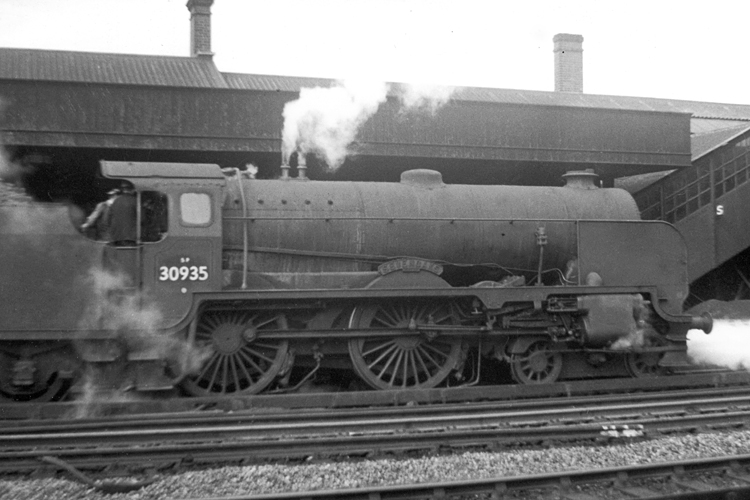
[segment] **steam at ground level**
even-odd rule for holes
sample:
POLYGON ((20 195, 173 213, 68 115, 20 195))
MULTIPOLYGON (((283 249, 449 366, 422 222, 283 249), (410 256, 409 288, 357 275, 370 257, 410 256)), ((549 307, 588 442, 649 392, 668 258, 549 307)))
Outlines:
POLYGON ((711 334, 705 334, 699 330, 691 330, 688 334, 688 357, 695 363, 701 365, 714 365, 737 370, 744 369, 750 369, 750 301, 742 300, 727 302, 713 300, 702 303, 687 312, 692 315, 698 315, 704 312, 710 312, 714 318, 714 325, 711 334))

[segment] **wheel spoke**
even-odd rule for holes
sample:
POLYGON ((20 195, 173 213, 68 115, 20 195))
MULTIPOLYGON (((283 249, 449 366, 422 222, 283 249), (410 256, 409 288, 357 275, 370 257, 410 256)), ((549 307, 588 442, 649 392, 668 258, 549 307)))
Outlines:
POLYGON ((430 376, 430 371, 427 367, 419 350, 415 350, 413 353, 414 357, 418 359, 420 364, 422 367, 423 373, 427 375, 426 376, 428 379, 430 376))
POLYGON ((197 375, 189 375, 183 379, 182 385, 192 395, 231 394, 256 394, 270 385, 281 371, 287 358, 288 344, 286 340, 263 339, 262 343, 249 342, 243 337, 247 328, 262 329, 286 329, 286 320, 284 315, 259 312, 222 310, 215 310, 202 313, 197 327, 194 342, 198 345, 212 346, 214 352, 198 371, 197 375))
POLYGON ((410 360, 411 358, 412 371, 414 378, 415 384, 419 384, 421 380, 416 362, 416 356, 414 351, 410 351, 409 354, 410 360))
POLYGON ((386 347, 395 345, 395 341, 391 340, 384 342, 369 350, 361 353, 363 357, 367 357, 371 354, 379 350, 386 348, 386 347))
POLYGON ((403 362, 404 360, 403 366, 402 385, 403 389, 407 387, 408 373, 408 368, 410 356, 410 352, 405 352, 403 362))
POLYGON ((417 345, 417 350, 432 363, 435 367, 440 368, 441 364, 437 361, 424 349, 424 345, 419 345, 418 347, 417 345))
MULTIPOLYGON (((385 357, 392 352, 397 349, 397 347, 394 343, 390 343, 390 347, 383 352, 379 357, 372 362, 368 364, 368 368, 371 368, 376 365, 385 357)), ((365 357, 363 354, 363 358, 365 357)))
POLYGON ((201 321, 199 325, 205 331, 209 332, 215 329, 220 323, 219 321, 214 318, 210 316, 204 316, 201 321))
POLYGON ((392 386, 397 375, 398 375, 398 371, 403 357, 403 350, 399 350, 398 353, 397 358, 392 371, 390 380, 389 385, 392 386))
POLYGON ((238 374, 236 363, 236 356, 231 356, 229 359, 229 363, 231 371, 232 379, 234 385, 236 391, 239 386, 240 380, 238 374))
POLYGON ((211 342, 211 334, 207 332, 199 330, 197 330, 196 333, 196 342, 198 342, 206 344, 210 344, 211 342))
POLYGON ((219 354, 214 352, 211 356, 209 360, 205 363, 197 378, 200 379, 204 379, 204 377, 214 363, 217 362, 218 358, 219 358, 219 354))
POLYGON ((383 375, 391 364, 396 356, 398 355, 398 350, 397 352, 394 348, 394 352, 391 355, 388 360, 379 373, 377 378, 382 380, 383 375))
POLYGON ((219 355, 219 359, 218 357, 216 364, 215 362, 215 368, 213 371, 208 387, 210 389, 214 386, 216 378, 220 368, 223 356, 224 355, 219 355))
POLYGON ((258 358, 263 360, 269 363, 273 363, 273 359, 267 356, 262 352, 251 348, 250 346, 246 345, 241 348, 240 351, 245 352, 254 357, 254 358, 258 358))
MULTIPOLYGON (((440 384, 458 364, 463 351, 461 338, 448 336, 450 332, 441 332, 441 339, 427 343, 417 332, 404 332, 366 340, 352 338, 349 342, 349 351, 354 368, 363 380, 376 389, 387 389, 432 388, 440 384)), ((350 328, 365 330, 399 329, 405 330, 415 323, 421 327, 431 323, 446 325, 460 325, 459 317, 451 312, 455 310, 447 303, 419 300, 401 300, 360 307, 354 310, 350 319, 350 328)))
POLYGON ((400 321, 390 313, 394 311, 389 311, 385 309, 380 309, 373 319, 382 325, 387 328, 396 326, 400 321), (382 316, 386 319, 381 319, 382 316))
POLYGON ((252 384, 253 383, 253 379, 245 364, 245 363, 242 362, 242 355, 241 353, 237 353, 237 359, 236 361, 239 366, 244 373, 246 380, 247 378, 248 384, 252 384))
POLYGON ((228 384, 228 376, 229 372, 228 367, 228 356, 224 356, 224 358, 222 364, 222 388, 221 392, 225 394, 228 384))
POLYGON ((237 353, 242 357, 242 358, 260 374, 263 375, 264 371, 252 358, 252 356, 242 350, 237 353))
POLYGON ((422 343, 421 346, 424 349, 429 350, 436 354, 439 358, 445 358, 447 357, 446 353, 435 347, 435 346, 428 343, 422 343))

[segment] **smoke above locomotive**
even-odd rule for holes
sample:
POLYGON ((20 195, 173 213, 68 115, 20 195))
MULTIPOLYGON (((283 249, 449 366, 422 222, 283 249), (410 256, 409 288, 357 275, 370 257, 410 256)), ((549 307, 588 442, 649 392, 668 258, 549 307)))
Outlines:
POLYGON ((338 169, 348 155, 352 154, 351 146, 355 141, 359 129, 386 101, 389 93, 398 101, 402 112, 426 111, 434 115, 438 109, 447 103, 457 88, 424 84, 389 84, 367 80, 350 80, 340 81, 330 87, 301 88, 299 98, 286 104, 283 111, 284 122, 282 132, 282 165, 289 165, 294 152, 303 156, 313 154, 322 159, 331 171, 338 169))

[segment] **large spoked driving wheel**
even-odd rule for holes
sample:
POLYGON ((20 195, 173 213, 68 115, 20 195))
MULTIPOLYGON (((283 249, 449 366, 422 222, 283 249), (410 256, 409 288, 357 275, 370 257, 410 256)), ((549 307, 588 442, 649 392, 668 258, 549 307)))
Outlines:
MULTIPOLYGON (((391 335, 352 339, 349 343, 349 353, 355 369, 361 378, 375 389, 433 388, 442 382, 459 364, 462 354, 462 344, 459 338, 447 336, 445 331, 432 334, 416 331, 391 335)), ((433 324, 442 326, 459 324, 458 318, 449 303, 413 302, 401 301, 354 309, 349 327, 359 329, 373 329, 373 334, 382 329, 400 329, 433 324)))
POLYGON ((510 355, 510 362, 512 375, 515 381, 520 384, 539 384, 552 383, 556 381, 561 373, 563 362, 562 354, 553 350, 551 342, 544 340, 539 340, 530 344, 528 348, 523 353, 510 355))
POLYGON ((256 394, 268 387, 281 372, 285 366, 288 354, 288 341, 258 338, 259 334, 265 330, 277 330, 286 328, 286 320, 283 315, 267 312, 216 310, 209 311, 202 315, 197 326, 195 341, 197 347, 209 347, 213 352, 195 373, 186 377, 182 384, 185 390, 192 395, 201 396, 222 394, 231 395, 256 394))

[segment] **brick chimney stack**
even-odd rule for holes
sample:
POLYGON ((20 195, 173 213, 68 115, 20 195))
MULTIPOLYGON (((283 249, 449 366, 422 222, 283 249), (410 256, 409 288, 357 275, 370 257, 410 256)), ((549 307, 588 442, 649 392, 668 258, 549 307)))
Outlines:
POLYGON ((205 57, 211 59, 213 55, 211 51, 211 14, 210 10, 214 0, 188 0, 186 5, 191 15, 191 56, 196 57, 205 57))
POLYGON ((583 36, 574 34, 566 34, 562 33, 553 36, 554 48, 553 50, 555 59, 555 91, 562 92, 570 92, 583 93, 583 36))

